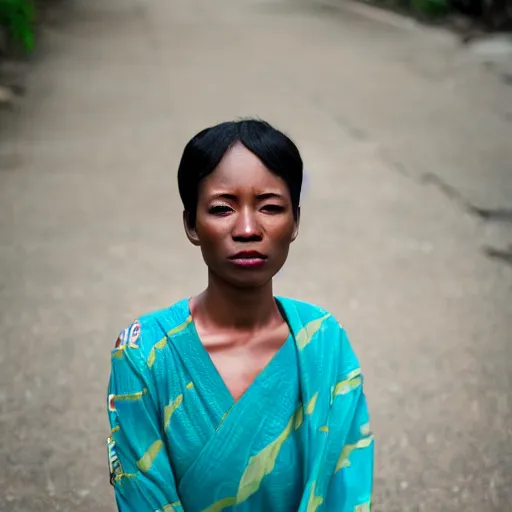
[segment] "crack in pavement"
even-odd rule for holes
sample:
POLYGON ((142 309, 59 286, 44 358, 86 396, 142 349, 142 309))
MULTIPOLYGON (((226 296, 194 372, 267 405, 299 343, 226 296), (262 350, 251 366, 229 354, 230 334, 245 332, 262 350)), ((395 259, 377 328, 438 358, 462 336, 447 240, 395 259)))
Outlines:
POLYGON ((498 260, 507 264, 512 265, 512 244, 510 244, 507 249, 502 250, 487 246, 488 247, 484 247, 484 254, 490 258, 498 260))
MULTIPOLYGON (((512 224, 512 209, 506 208, 486 208, 477 206, 464 196, 458 189, 451 185, 436 173, 428 172, 421 174, 411 174, 403 163, 396 159, 388 149, 382 146, 372 138, 371 134, 340 113, 335 113, 332 118, 336 125, 349 137, 357 143, 367 145, 373 145, 374 155, 381 160, 385 167, 401 176, 412 180, 421 185, 432 185, 450 201, 456 204, 464 211, 468 213, 473 217, 485 222, 512 224)), ((487 246, 482 248, 484 254, 489 258, 495 259, 512 265, 512 244, 506 249, 487 246)), ((315 107, 324 110, 326 106, 318 96, 311 96, 310 101, 315 107)))
MULTIPOLYGON (((512 223, 512 209, 500 208, 490 209, 477 207, 468 200, 454 187, 450 185, 437 175, 433 173, 427 173, 421 176, 420 181, 426 184, 431 184, 443 193, 448 199, 457 203, 467 212, 485 222, 497 222, 512 223)), ((490 246, 483 246, 483 254, 490 259, 497 260, 508 265, 512 265, 512 244, 509 244, 505 250, 490 246)))
POLYGON ((491 209, 478 208, 473 206, 473 212, 477 215, 482 219, 487 221, 504 222, 512 222, 512 210, 503 208, 491 209))
POLYGON ((439 190, 449 199, 456 202, 465 210, 469 213, 485 221, 501 222, 512 223, 512 210, 505 208, 498 208, 492 209, 477 207, 468 200, 454 187, 445 182, 441 177, 434 173, 425 173, 420 178, 420 182, 426 184, 430 184, 434 186, 439 190))

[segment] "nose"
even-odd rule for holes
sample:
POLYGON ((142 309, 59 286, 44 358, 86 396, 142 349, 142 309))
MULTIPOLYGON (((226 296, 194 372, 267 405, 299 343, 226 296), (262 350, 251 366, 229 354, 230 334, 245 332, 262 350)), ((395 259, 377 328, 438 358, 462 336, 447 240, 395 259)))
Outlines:
POLYGON ((244 209, 238 213, 233 227, 232 236, 233 240, 237 242, 247 242, 258 241, 262 239, 262 232, 255 212, 254 212, 249 209, 244 209))

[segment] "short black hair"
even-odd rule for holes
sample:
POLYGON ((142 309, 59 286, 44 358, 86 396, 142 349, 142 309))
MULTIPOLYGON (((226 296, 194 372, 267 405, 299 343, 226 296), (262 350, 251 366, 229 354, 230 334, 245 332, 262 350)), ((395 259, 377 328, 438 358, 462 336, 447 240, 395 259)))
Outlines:
POLYGON ((182 155, 178 171, 178 182, 179 192, 185 209, 189 217, 188 221, 191 226, 195 225, 199 188, 201 180, 213 172, 226 152, 235 144, 240 143, 260 159, 269 170, 284 180, 289 189, 295 220, 298 216, 303 175, 303 162, 298 149, 289 137, 263 120, 253 119, 243 119, 236 121, 224 122, 202 130, 187 143, 182 155))

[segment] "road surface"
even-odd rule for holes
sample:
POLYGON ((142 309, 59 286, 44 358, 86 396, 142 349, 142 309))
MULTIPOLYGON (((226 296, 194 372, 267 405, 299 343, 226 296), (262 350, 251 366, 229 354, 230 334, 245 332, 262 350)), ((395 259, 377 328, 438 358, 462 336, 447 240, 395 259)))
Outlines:
POLYGON ((199 254, 184 238, 176 181, 177 165, 185 142, 204 126, 241 116, 261 116, 288 132, 302 149, 307 171, 301 235, 276 283, 276 292, 315 302, 332 311, 346 327, 362 363, 376 438, 375 510, 382 512, 487 512, 512 510, 512 217, 512 91, 505 61, 489 63, 442 31, 417 27, 397 18, 338 0, 330 4, 312 0, 72 0, 59 4, 42 33, 41 46, 26 71, 27 96, 0 118, 0 317, 1 325, 0 380, 0 511, 112 512, 115 508, 107 473, 105 393, 109 370, 109 354, 119 331, 141 314, 199 291, 206 277, 199 254))

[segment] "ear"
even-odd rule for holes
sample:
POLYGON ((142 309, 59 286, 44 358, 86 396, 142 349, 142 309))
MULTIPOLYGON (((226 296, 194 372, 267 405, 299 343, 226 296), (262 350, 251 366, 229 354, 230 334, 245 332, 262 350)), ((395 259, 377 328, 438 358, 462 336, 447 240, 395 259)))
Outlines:
POLYGON ((186 235, 189 241, 195 246, 199 246, 200 244, 195 227, 191 222, 191 218, 188 211, 184 210, 183 213, 183 222, 186 235))
POLYGON ((300 218, 300 207, 298 207, 297 210, 297 217, 294 224, 294 228, 291 241, 295 241, 297 237, 299 232, 300 218))

